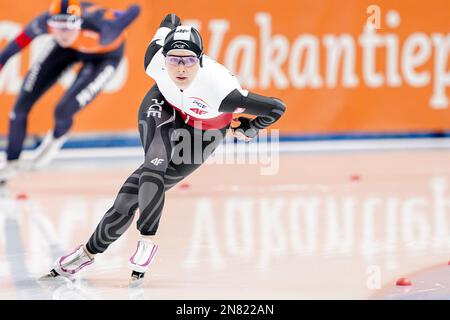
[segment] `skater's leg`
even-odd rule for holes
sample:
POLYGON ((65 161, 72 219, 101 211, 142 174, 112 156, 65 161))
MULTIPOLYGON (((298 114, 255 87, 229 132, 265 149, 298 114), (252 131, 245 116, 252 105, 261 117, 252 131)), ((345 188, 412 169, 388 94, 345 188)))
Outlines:
POLYGON ((73 123, 73 116, 79 111, 83 109, 94 100, 113 76, 120 62, 120 57, 115 58, 107 58, 97 61, 91 61, 85 62, 76 79, 72 86, 67 91, 55 109, 55 122, 54 137, 58 138, 66 134, 70 129, 73 123))
MULTIPOLYGON (((164 203, 165 191, 169 189, 200 167, 222 141, 226 133, 226 128, 205 134, 205 131, 194 129, 191 127, 184 127, 183 139, 189 139, 189 143, 183 143, 183 141, 176 142, 170 139, 171 145, 155 147, 151 146, 145 148, 146 152, 146 159, 155 159, 151 150, 166 150, 171 149, 171 160, 165 169, 164 176, 161 176, 155 169, 146 171, 145 164, 143 173, 140 180, 149 183, 147 187, 148 191, 143 189, 143 184, 140 182, 139 199, 139 204, 141 215, 138 221, 138 228, 144 237, 139 242, 135 253, 130 260, 130 266, 133 271, 132 276, 132 280, 138 280, 142 278, 148 267, 152 262, 157 252, 158 248, 153 238, 157 231, 164 203), (188 152, 191 157, 187 157, 192 161, 176 161, 183 159, 183 152, 188 152), (178 159, 173 159, 178 156, 178 159), (149 197, 150 194, 154 195, 149 197)), ((182 125, 179 121, 175 121, 175 130, 183 130, 182 125)), ((158 158, 165 157, 162 155, 158 155, 158 158)), ((167 136, 162 133, 162 137, 167 136)), ((167 134, 172 131, 168 130, 167 134)), ((176 132, 174 136, 178 136, 176 132)), ((142 144, 146 146, 146 142, 142 144)))
POLYGON ((136 251, 130 259, 130 267, 133 271, 132 277, 136 278, 140 278, 152 262, 157 252, 158 248, 155 242, 154 237, 158 228, 164 205, 165 197, 164 177, 171 159, 173 145, 171 139, 171 135, 175 128, 176 124, 176 114, 174 109, 167 105, 163 97, 155 85, 145 97, 141 105, 139 116, 139 128, 140 136, 145 155, 145 159, 142 172, 139 181, 139 192, 138 196, 140 216, 137 222, 137 228, 140 232, 142 237, 138 243, 136 251))
POLYGON ((8 139, 7 160, 15 160, 19 158, 26 133, 28 115, 33 105, 56 81, 63 71, 70 65, 76 61, 76 57, 72 51, 61 48, 53 42, 43 53, 35 64, 31 68, 24 80, 23 84, 16 103, 13 110, 10 115, 10 122, 8 139))
POLYGON ((34 168, 38 169, 47 166, 62 147, 68 138, 67 134, 72 126, 74 115, 84 108, 98 96, 102 89, 108 82, 114 74, 117 67, 120 62, 120 57, 115 58, 106 58, 99 61, 91 61, 85 62, 72 86, 69 88, 55 108, 55 128, 49 132, 36 152, 34 160, 34 168))
POLYGON ((165 197, 164 190, 164 176, 171 158, 173 144, 171 140, 171 135, 176 125, 175 121, 176 115, 175 110, 166 105, 165 101, 155 85, 146 96, 142 103, 139 115, 139 129, 141 141, 145 152, 145 159, 139 181, 139 204, 140 216, 137 222, 137 227, 141 234, 145 236, 151 236, 155 234, 158 227, 159 221, 164 204, 165 197))
POLYGON ((139 177, 142 171, 142 166, 141 166, 129 176, 121 188, 112 207, 108 211, 97 226, 96 229, 86 244, 86 248, 90 254, 103 253, 108 247, 112 243, 118 239, 129 227, 134 217, 135 212, 138 206, 138 199, 139 177))
POLYGON ((16 102, 13 109, 10 114, 7 152, 7 157, 8 165, 4 168, 0 169, 0 180, 5 180, 15 176, 20 167, 18 160, 22 151, 23 143, 25 139, 27 130, 28 116, 34 104, 56 81, 62 72, 71 64, 76 61, 74 53, 70 50, 63 49, 54 43, 50 43, 39 58, 33 65, 25 78, 16 102))
POLYGON ((140 167, 126 180, 119 192, 112 208, 107 212, 98 225, 90 238, 86 244, 78 246, 73 252, 65 256, 59 257, 54 264, 54 269, 50 272, 50 276, 55 276, 60 275, 69 277, 80 271, 84 267, 94 262, 94 258, 95 254, 104 252, 108 247, 112 243, 120 237, 128 228, 131 224, 136 210, 138 206, 138 200, 137 196, 139 176, 142 169, 140 167))

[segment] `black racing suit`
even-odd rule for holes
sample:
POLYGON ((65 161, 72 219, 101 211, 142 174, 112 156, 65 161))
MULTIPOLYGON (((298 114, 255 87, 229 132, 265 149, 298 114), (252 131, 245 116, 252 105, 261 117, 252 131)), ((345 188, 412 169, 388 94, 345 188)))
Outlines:
MULTIPOLYGON (((104 252, 108 246, 122 235, 132 222, 136 209, 139 208, 140 216, 137 222, 137 227, 142 235, 156 235, 165 200, 165 191, 171 188, 201 166, 223 140, 231 120, 231 115, 227 122, 220 126, 207 130, 191 125, 185 113, 170 103, 155 84, 146 95, 141 104, 138 123, 140 136, 145 156, 143 164, 132 173, 122 186, 113 205, 107 212, 99 224, 86 245, 87 250, 93 254, 104 252), (202 147, 197 149, 198 144, 202 147)), ((284 104, 280 100, 249 93, 246 97, 237 90, 232 90, 220 103, 219 112, 232 114, 238 108, 245 108, 245 113, 258 116, 247 123, 248 128, 242 129, 253 131, 264 128, 278 120, 285 110, 284 104)), ((155 54, 160 54, 161 45, 155 39, 148 47, 144 63, 146 71, 155 54)), ((179 18, 174 15, 168 15, 159 27, 173 29, 180 24, 179 18)), ((208 123, 218 123, 211 118, 208 123)))

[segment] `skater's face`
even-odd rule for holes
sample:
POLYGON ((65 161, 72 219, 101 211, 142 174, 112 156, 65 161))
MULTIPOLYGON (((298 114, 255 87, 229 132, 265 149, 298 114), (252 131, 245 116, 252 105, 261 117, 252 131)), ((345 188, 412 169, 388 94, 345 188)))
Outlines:
POLYGON ((70 47, 76 40, 79 36, 80 30, 74 29, 51 29, 51 32, 55 39, 58 44, 59 45, 64 48, 70 47))
POLYGON ((199 69, 199 60, 195 54, 189 51, 185 50, 170 50, 166 58, 166 69, 171 79, 176 85, 179 89, 184 90, 187 88, 196 76, 199 69))
POLYGON ((60 15, 54 15, 50 17, 47 21, 47 23, 50 33, 54 36, 56 41, 61 47, 66 48, 71 46, 77 39, 80 33, 81 25, 83 21, 81 17, 74 15, 69 15, 64 14, 60 15))

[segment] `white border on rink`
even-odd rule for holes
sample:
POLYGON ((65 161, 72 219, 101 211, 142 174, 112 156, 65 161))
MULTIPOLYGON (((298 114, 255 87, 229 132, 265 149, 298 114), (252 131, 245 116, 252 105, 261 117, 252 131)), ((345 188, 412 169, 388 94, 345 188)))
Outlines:
MULTIPOLYGON (((417 138, 413 139, 347 140, 302 141, 294 142, 280 142, 278 146, 271 150, 273 153, 279 151, 280 154, 293 153, 297 153, 362 152, 392 151, 413 150, 450 150, 450 138, 417 138)), ((103 148, 74 148, 61 150, 55 160, 98 159, 137 159, 143 157, 143 151, 141 147, 107 147, 103 148)), ((240 142, 236 144, 228 143, 219 146, 215 152, 217 155, 235 153, 257 153, 259 150, 257 143, 244 143, 240 142)), ((22 154, 24 159, 30 159, 34 151, 26 151, 22 154)))
MULTIPOLYGON (((443 150, 447 149, 450 150, 450 138, 420 138, 418 139, 393 139, 371 140, 344 140, 310 141, 288 142, 280 142, 278 147, 279 153, 304 153, 327 152, 355 152, 378 151, 424 150, 438 149, 443 150)), ((141 147, 109 147, 107 148, 64 149, 57 155, 57 159, 108 158, 132 158, 143 157, 143 151, 141 147)), ((246 152, 251 153, 258 152, 258 147, 254 144, 245 145, 244 143, 236 143, 233 148, 226 144, 219 146, 214 153, 219 154, 226 154, 240 152, 246 152)))
POLYGON ((450 150, 450 138, 403 138, 401 139, 381 139, 375 140, 371 139, 365 140, 338 140, 316 141, 288 142, 284 142, 280 143, 280 152, 334 152, 350 152, 385 151, 418 150, 446 149, 450 150))

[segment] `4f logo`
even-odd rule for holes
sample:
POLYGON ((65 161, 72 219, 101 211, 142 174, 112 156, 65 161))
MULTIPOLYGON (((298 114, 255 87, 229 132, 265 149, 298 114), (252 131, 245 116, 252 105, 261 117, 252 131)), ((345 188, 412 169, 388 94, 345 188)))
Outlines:
POLYGON ((158 100, 156 99, 152 99, 153 103, 148 109, 147 113, 147 117, 151 117, 150 116, 161 118, 162 104, 163 106, 164 101, 158 102, 158 100))
POLYGON ((164 162, 164 159, 158 158, 154 158, 154 159, 150 161, 150 162, 156 166, 157 166, 163 162, 164 162))
POLYGON ((191 108, 190 110, 199 115, 203 115, 208 113, 208 112, 203 110, 199 108, 191 108))
POLYGON ((188 98, 192 99, 192 104, 194 105, 196 105, 189 109, 191 111, 198 115, 204 115, 208 113, 209 107, 206 101, 203 100, 197 97, 190 97, 188 98))

